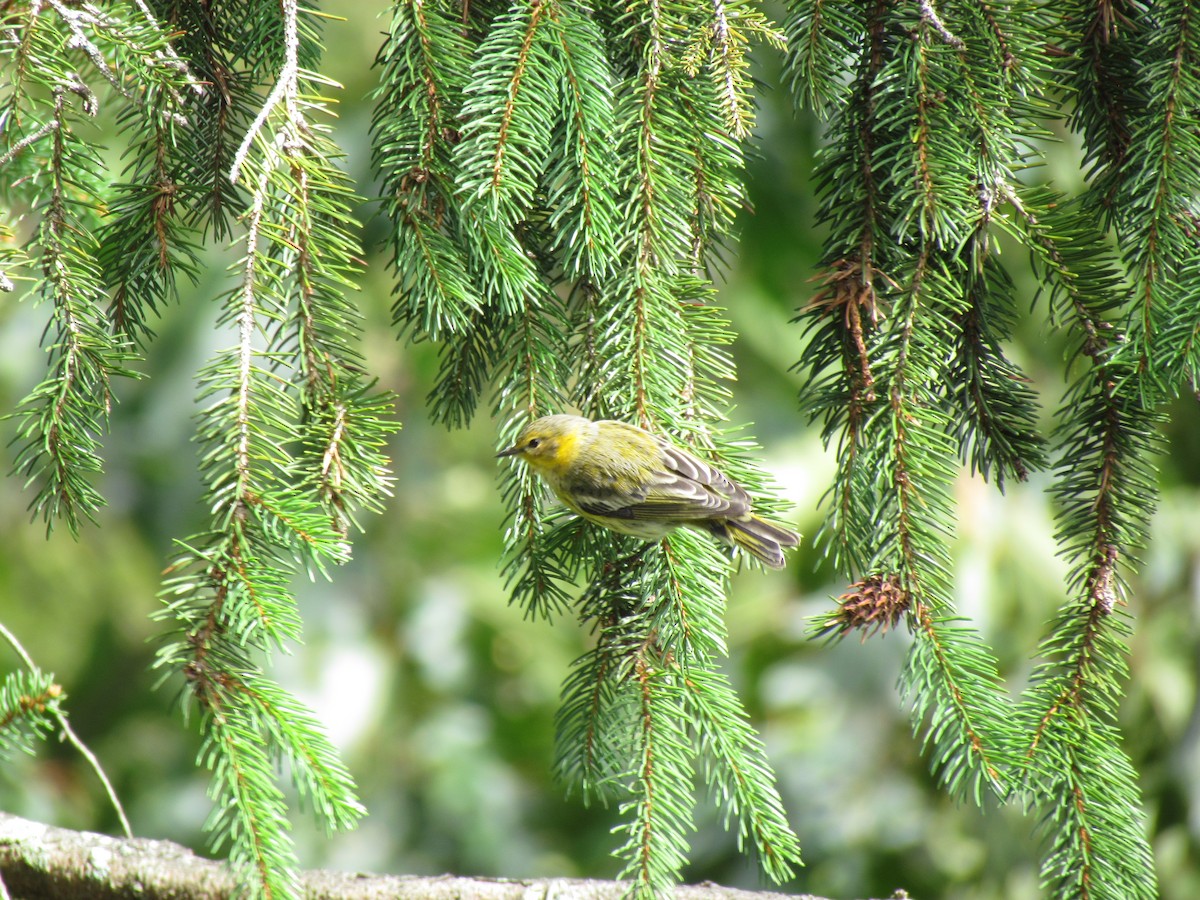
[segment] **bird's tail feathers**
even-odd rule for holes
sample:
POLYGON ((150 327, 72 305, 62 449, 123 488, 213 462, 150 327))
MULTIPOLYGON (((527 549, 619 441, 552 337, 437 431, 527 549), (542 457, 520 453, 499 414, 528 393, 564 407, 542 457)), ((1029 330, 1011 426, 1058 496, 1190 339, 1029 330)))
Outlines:
POLYGON ((783 568, 785 563, 782 549, 798 546, 800 536, 785 528, 778 526, 756 517, 749 517, 742 519, 724 519, 724 533, 719 535, 745 550, 771 568, 783 568))

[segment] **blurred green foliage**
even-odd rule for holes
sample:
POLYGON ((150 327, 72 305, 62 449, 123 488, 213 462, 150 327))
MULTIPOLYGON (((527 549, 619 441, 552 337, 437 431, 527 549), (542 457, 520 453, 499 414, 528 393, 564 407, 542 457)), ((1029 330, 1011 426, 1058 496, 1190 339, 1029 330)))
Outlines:
MULTIPOLYGON (((390 285, 373 206, 360 209, 369 256, 361 300, 370 324, 367 363, 396 396, 403 430, 392 443, 398 493, 383 517, 368 517, 353 562, 327 583, 300 586, 306 644, 275 662, 275 672, 321 716, 357 780, 370 814, 359 830, 329 840, 302 816, 297 837, 303 865, 414 873, 612 877, 613 811, 586 807, 550 779, 555 713, 561 681, 590 638, 570 619, 553 624, 523 619, 498 575, 502 524, 492 422, 453 432, 429 425, 423 405, 437 364, 431 346, 397 343, 389 323, 390 285)), ((77 541, 28 520, 28 495, 14 479, 0 481, 0 617, 65 687, 74 727, 104 761, 140 835, 171 838, 202 850, 207 778, 193 766, 199 738, 172 714, 174 683, 153 692, 156 627, 148 620, 172 538, 194 532, 204 520, 192 435, 194 372, 221 339, 212 329, 227 256, 218 246, 202 283, 163 317, 141 381, 123 383, 105 450, 107 507, 77 541)), ((832 897, 882 896, 901 886, 914 897, 1019 900, 1038 896, 1033 822, 1014 808, 984 812, 954 804, 936 791, 893 689, 906 651, 904 634, 825 646, 808 639, 809 620, 844 589, 807 540, 783 574, 746 573, 736 577, 730 603, 731 675, 762 731, 808 864, 791 889, 832 897)), ((1170 456, 1162 461, 1163 496, 1133 593, 1132 680, 1121 723, 1146 796, 1163 898, 1200 897, 1200 708, 1196 696, 1200 599, 1200 416, 1191 397, 1171 409, 1170 456)), ((812 228, 811 160, 820 136, 813 121, 794 118, 783 90, 766 91, 748 183, 754 211, 746 210, 721 297, 738 332, 734 422, 749 422, 804 534, 815 534, 832 462, 795 410, 800 333, 787 322, 808 297, 820 237, 812 228)), ((1002 495, 963 473, 956 492, 960 521, 956 562, 957 601, 996 649, 1014 697, 1025 681, 1038 637, 1062 600, 1063 569, 1055 555, 1050 507, 1037 478, 1002 495)), ((0 769, 0 808, 65 826, 109 830, 117 823, 89 769, 67 746, 51 741, 38 756, 0 769)), ((340 141, 355 181, 368 185, 369 66, 382 31, 378 3, 341 5, 351 20, 328 27, 328 74, 342 81, 340 141)), ((35 380, 41 361, 39 311, 0 302, 0 403, 8 410, 35 380)), ((713 813, 695 838, 689 879, 756 887, 757 876, 713 813)), ((1063 349, 1045 344, 1036 311, 1021 325, 1013 354, 1046 385, 1063 349)), ((1073 147, 1049 146, 1048 178, 1079 178, 1073 147)), ((777 85, 778 59, 761 50, 759 78, 777 85)), ((0 672, 17 663, 4 651, 0 672)))

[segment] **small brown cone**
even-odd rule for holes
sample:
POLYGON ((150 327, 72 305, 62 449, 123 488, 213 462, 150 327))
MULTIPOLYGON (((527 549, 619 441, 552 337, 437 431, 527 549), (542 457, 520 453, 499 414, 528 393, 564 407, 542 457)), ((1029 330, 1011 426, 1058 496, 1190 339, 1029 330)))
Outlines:
POLYGON ((840 638, 852 630, 861 630, 863 640, 881 630, 884 634, 897 623, 910 606, 910 597, 896 574, 874 574, 853 584, 849 590, 838 598, 839 610, 825 621, 819 633, 840 638))

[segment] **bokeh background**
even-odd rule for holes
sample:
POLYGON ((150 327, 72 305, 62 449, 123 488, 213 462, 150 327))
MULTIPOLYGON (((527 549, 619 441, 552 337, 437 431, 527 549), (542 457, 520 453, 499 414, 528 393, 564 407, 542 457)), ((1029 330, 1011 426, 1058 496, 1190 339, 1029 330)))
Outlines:
MULTIPOLYGON (((436 348, 397 340, 389 323, 390 285, 381 243, 385 226, 370 203, 361 209, 368 263, 360 299, 369 321, 367 360, 396 396, 403 429, 392 441, 398 493, 383 515, 365 518, 354 561, 328 582, 298 584, 306 643, 273 660, 273 673, 317 711, 356 778, 371 814, 356 832, 328 837, 300 814, 295 831, 303 865, 407 873, 613 877, 614 809, 586 808, 551 778, 554 716, 561 682, 590 637, 574 620, 532 621, 509 604, 498 566, 504 517, 498 491, 494 425, 484 412, 466 432, 429 425, 424 404, 436 364, 436 348)), ((739 336, 733 349, 740 369, 729 419, 755 436, 805 539, 785 572, 736 575, 729 604, 730 672, 765 739, 808 865, 786 889, 838 898, 882 897, 903 886, 913 897, 1020 900, 1038 896, 1036 820, 1018 808, 980 810, 955 804, 936 792, 894 687, 908 646, 904 633, 831 645, 810 640, 811 622, 846 586, 813 548, 833 459, 798 411, 799 378, 788 370, 800 354, 803 331, 789 321, 809 296, 820 243, 809 173, 821 130, 813 120, 793 114, 772 52, 758 59, 765 90, 748 178, 754 211, 745 213, 720 296, 739 336)), ((229 336, 216 331, 216 297, 228 283, 229 250, 216 246, 201 283, 162 318, 140 381, 123 384, 107 444, 103 490, 110 504, 78 540, 29 519, 18 479, 0 480, 0 618, 66 688, 74 728, 105 762, 139 835, 170 838, 203 850, 207 774, 196 770, 197 729, 181 720, 173 681, 155 689, 156 591, 174 539, 195 531, 204 519, 192 437, 195 371, 229 336)), ((1126 745, 1142 777, 1163 898, 1200 897, 1200 719, 1196 700, 1200 582, 1200 420, 1191 397, 1170 410, 1161 500, 1133 587, 1130 687, 1121 713, 1126 745)), ((1026 680, 1045 624, 1065 598, 1045 475, 1000 493, 964 471, 956 484, 959 523, 955 551, 957 602, 995 648, 1014 696, 1026 680)), ((0 767, 0 808, 67 827, 115 830, 116 820, 89 770, 69 747, 50 741, 37 756, 0 767)), ((349 169, 369 196, 370 65, 386 24, 377 1, 337 6, 350 20, 327 26, 327 73, 345 84, 337 132, 349 169)), ((1009 254, 1028 313, 1010 347, 1044 397, 1046 429, 1064 388, 1063 347, 1048 330, 1022 256, 1009 254)), ((42 311, 0 298, 0 407, 9 410, 40 376, 42 311)), ((757 888, 761 880, 704 798, 687 878, 757 888)), ((1040 174, 1069 189, 1082 185, 1077 153, 1066 135, 1040 174)), ((96 137, 116 168, 121 145, 101 116, 96 137)), ((0 672, 18 663, 0 646, 0 672)))

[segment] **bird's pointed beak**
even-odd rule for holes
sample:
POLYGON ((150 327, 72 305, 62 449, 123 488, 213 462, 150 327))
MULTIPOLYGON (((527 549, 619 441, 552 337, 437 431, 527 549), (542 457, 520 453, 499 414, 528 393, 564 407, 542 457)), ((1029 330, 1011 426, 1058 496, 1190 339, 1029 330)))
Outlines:
POLYGON ((496 453, 496 458, 500 458, 507 457, 514 455, 518 453, 520 448, 519 446, 514 446, 497 454, 496 453))

